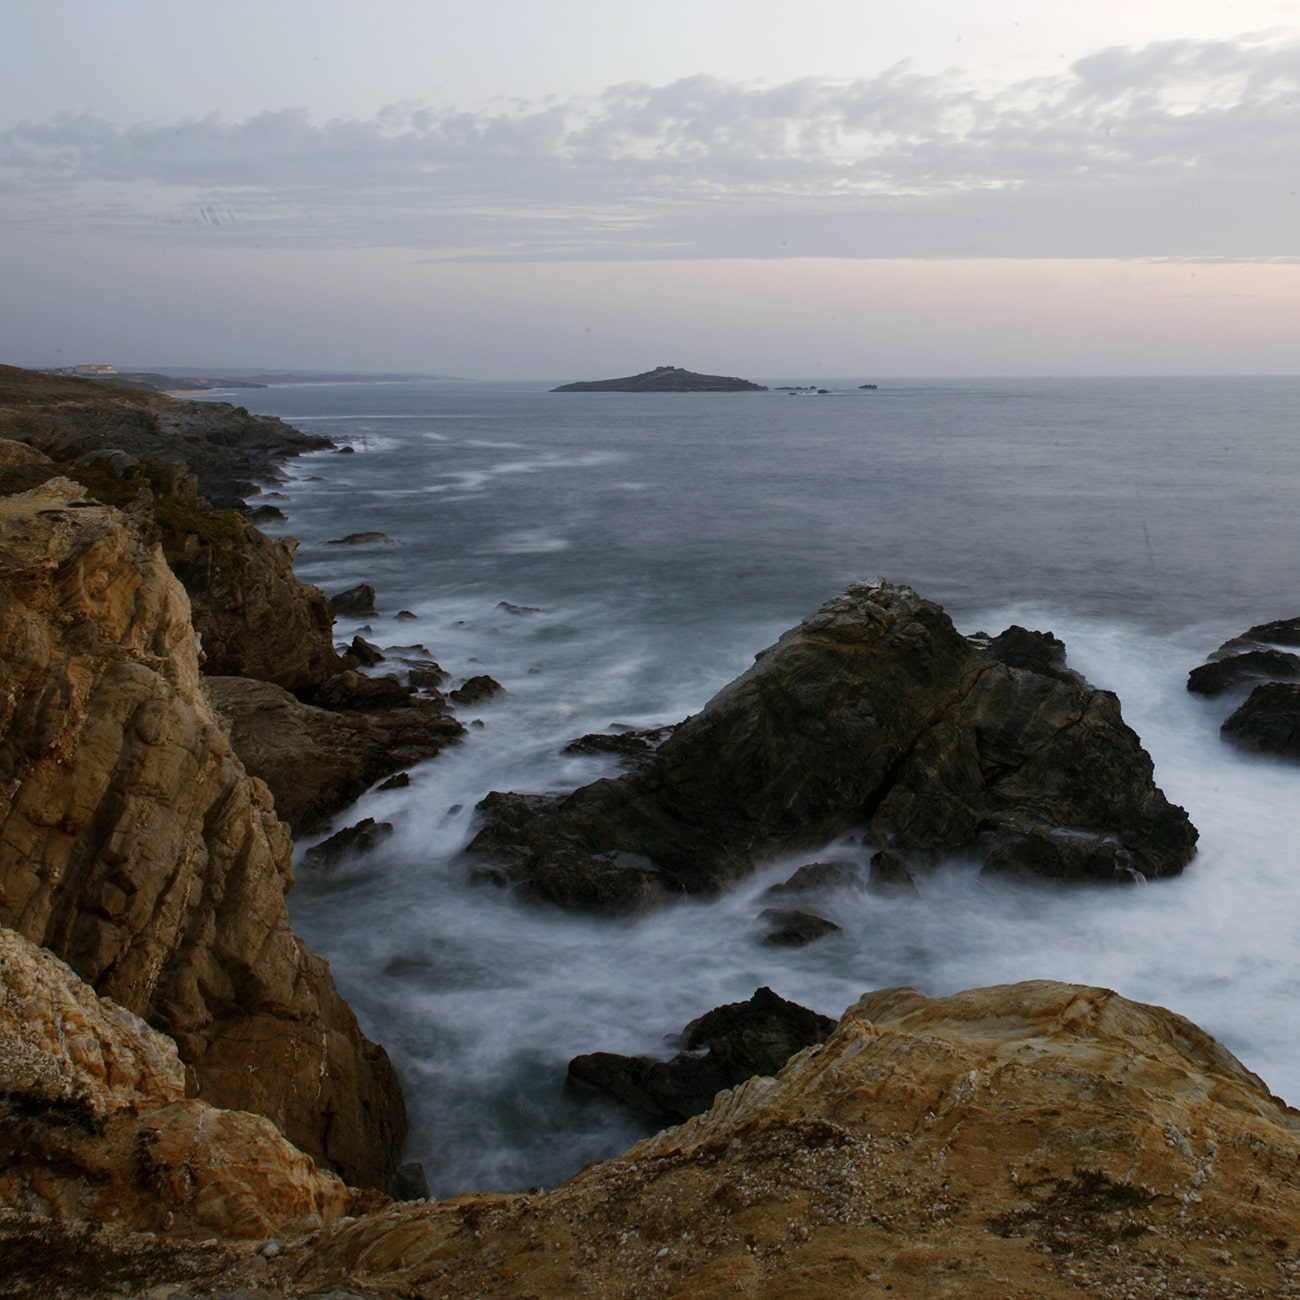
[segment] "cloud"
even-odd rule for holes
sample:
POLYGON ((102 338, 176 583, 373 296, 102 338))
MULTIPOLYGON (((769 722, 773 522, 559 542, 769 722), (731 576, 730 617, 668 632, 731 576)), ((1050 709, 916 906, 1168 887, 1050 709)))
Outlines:
POLYGON ((0 221, 140 238, 307 247, 399 247, 439 261, 829 256, 865 257, 1080 256, 1246 258, 1293 257, 1300 214, 1293 143, 1300 132, 1300 43, 1258 36, 1230 41, 1173 41, 1091 54, 1058 75, 982 92, 960 78, 917 74, 904 64, 860 81, 810 77, 769 87, 698 76, 659 86, 623 83, 595 97, 515 103, 495 113, 466 113, 411 102, 389 106, 372 118, 314 122, 304 110, 268 111, 234 123, 215 115, 169 123, 114 125, 93 114, 62 115, 0 131, 0 221))

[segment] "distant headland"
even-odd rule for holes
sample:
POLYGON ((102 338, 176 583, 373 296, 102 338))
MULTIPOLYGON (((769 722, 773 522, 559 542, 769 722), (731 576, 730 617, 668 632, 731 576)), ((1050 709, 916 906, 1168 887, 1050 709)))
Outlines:
POLYGON ((557 392, 663 392, 667 393, 768 391, 766 387, 741 378, 702 374, 671 366, 660 366, 652 370, 628 377, 565 384, 550 391, 557 392))

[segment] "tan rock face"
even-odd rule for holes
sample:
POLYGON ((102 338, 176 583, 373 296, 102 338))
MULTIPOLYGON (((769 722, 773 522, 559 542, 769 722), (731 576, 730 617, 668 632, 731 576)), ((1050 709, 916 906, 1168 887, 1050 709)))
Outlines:
POLYGON ((273 683, 295 693, 310 694, 344 667, 333 645, 333 613, 327 598, 318 588, 297 581, 291 565, 296 544, 292 538, 272 540, 247 521, 231 514, 223 521, 238 534, 233 547, 215 546, 196 533, 166 535, 168 563, 187 589, 205 657, 204 671, 212 675, 243 676, 273 683))
POLYGON ((1019 1297, 1300 1294, 1300 1119, 1215 1041, 1178 1015, 1095 988, 1036 981, 930 1000, 907 988, 871 994, 852 1007, 828 1042, 800 1053, 775 1079, 761 1078, 719 1095, 711 1112, 590 1167, 549 1194, 463 1196, 436 1206, 416 1204, 329 1230, 283 1262, 283 1294, 307 1294, 355 1276, 403 1295, 485 1295, 838 1297, 852 1295, 1019 1297))
POLYGON ((386 1186, 405 1130, 400 1094, 386 1056, 363 1038, 322 962, 293 937, 282 897, 291 884, 289 832, 276 818, 265 785, 245 775, 203 690, 186 596, 157 551, 146 545, 126 515, 88 502, 81 487, 57 479, 35 491, 0 499, 0 823, 0 921, 67 960, 95 988, 174 1037, 189 1071, 190 1092, 213 1104, 256 1110, 272 1119, 298 1146, 328 1161, 353 1183, 386 1186))
POLYGON ((246 769, 266 782, 274 796, 277 813, 300 835, 318 829, 329 816, 354 802, 374 781, 435 754, 464 735, 463 725, 429 701, 412 700, 409 707, 363 712, 355 710, 333 711, 307 705, 276 685, 243 677, 211 677, 207 681, 218 711, 230 727, 231 741, 246 769))
POLYGON ((287 1142, 266 1118, 240 1111, 220 1111, 198 1100, 183 1100, 185 1071, 174 1043, 113 1002, 100 998, 61 961, 11 930, 0 930, 0 1143, 6 1154, 0 1162, 0 1207, 58 1219, 110 1221, 121 1227, 196 1235, 261 1236, 333 1221, 345 1211, 349 1195, 341 1182, 287 1142))

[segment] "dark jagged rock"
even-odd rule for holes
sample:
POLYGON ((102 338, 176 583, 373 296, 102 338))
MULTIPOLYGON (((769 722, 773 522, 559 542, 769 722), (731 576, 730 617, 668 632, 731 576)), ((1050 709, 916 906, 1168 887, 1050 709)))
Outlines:
POLYGON ((376 593, 374 588, 368 584, 363 583, 331 596, 329 600, 335 614, 357 617, 373 616, 377 613, 375 602, 376 593))
POLYGON ((1233 638, 1220 647, 1220 653, 1259 646, 1279 645, 1300 647, 1300 616, 1276 620, 1253 626, 1238 637, 1233 638))
POLYGON ((448 698, 457 704, 464 705, 475 704, 488 700, 505 693, 501 684, 488 675, 479 674, 470 678, 457 689, 448 692, 448 698))
POLYGON ((1221 658, 1217 658, 1192 670, 1188 677, 1187 688, 1191 692, 1213 697, 1235 688, 1265 681, 1294 680, 1300 677, 1300 656, 1278 649, 1252 649, 1221 658))
POLYGON ((517 605, 504 600, 499 602, 496 608, 510 614, 520 616, 543 612, 537 607, 517 605))
POLYGON ((784 947, 802 947, 841 930, 838 925, 816 914, 794 909, 769 908, 762 911, 759 920, 765 923, 766 931, 762 939, 765 944, 784 947))
POLYGON ((1244 703, 1224 723, 1221 729, 1223 737, 1242 749, 1300 759, 1300 684, 1282 683, 1268 683, 1256 687, 1244 703))
POLYGON ((368 817, 335 833, 323 841, 307 849, 303 859, 313 867, 320 868, 330 867, 347 858, 361 856, 372 852, 394 833, 393 824, 385 822, 377 822, 372 818, 368 817))
POLYGON ((914 895, 918 892, 910 871, 903 857, 892 849, 886 848, 875 853, 870 860, 868 887, 872 893, 891 895, 914 895))
POLYGON ((248 518, 253 524, 258 525, 269 523, 280 523, 287 522, 287 517, 281 509, 272 505, 262 505, 250 510, 248 518))
POLYGON ((740 378, 701 374, 670 366, 662 366, 649 371, 627 377, 598 381, 581 381, 560 386, 550 391, 560 393, 624 392, 639 393, 670 393, 768 391, 765 387, 740 378))
POLYGON ((821 862, 802 865, 788 880, 773 885, 764 891, 765 896, 772 897, 817 893, 844 887, 857 881, 859 872, 854 864, 838 862, 821 862))
POLYGON ((708 1109, 717 1093, 756 1075, 774 1075, 798 1050, 827 1040, 837 1022, 784 999, 763 986, 747 1001, 718 1007, 688 1025, 681 1036, 683 1051, 668 1061, 600 1052, 574 1057, 569 1066, 570 1077, 613 1094, 625 1103, 658 1119, 682 1120, 708 1109))
POLYGON ((994 658, 1010 667, 1022 669, 1078 685, 1084 681, 1081 675, 1065 667, 1066 646, 1050 632, 1031 631, 1017 625, 1013 625, 988 641, 987 650, 994 658))
POLYGON ((672 732, 674 728, 670 726, 650 729, 638 729, 628 728, 613 734, 593 733, 579 737, 565 746, 564 753, 609 754, 616 756, 627 766, 638 766, 646 763, 658 747, 672 732))
POLYGON ((1210 696, 1253 685, 1248 698, 1222 723, 1221 737, 1241 749, 1287 757, 1300 757, 1300 685, 1295 684, 1300 675, 1300 656, 1277 648, 1281 646, 1300 646, 1300 616, 1259 624, 1222 644, 1208 662, 1190 672, 1187 685, 1189 691, 1210 696))
POLYGON ((1153 781, 1152 764, 1109 691, 1003 664, 958 634, 942 610, 907 588, 880 582, 853 586, 783 637, 662 745, 644 769, 538 802, 523 796, 495 794, 480 806, 484 827, 470 847, 507 862, 516 881, 527 881, 558 852, 571 870, 584 854, 602 874, 618 852, 648 859, 668 891, 713 892, 750 870, 761 856, 829 840, 855 826, 867 828, 868 842, 922 866, 959 851, 1008 854, 1016 842, 1065 828, 1044 866, 1067 878, 1118 880, 1176 874, 1192 856, 1197 835, 1183 810, 1168 803, 1153 781))
POLYGON ((395 675, 367 676, 351 670, 346 670, 326 682, 318 692, 316 701, 321 707, 338 711, 367 711, 404 708, 413 705, 411 686, 402 683, 395 675))
POLYGON ((349 666, 353 668, 358 667, 373 667, 385 661, 385 656, 379 647, 368 641, 358 634, 353 639, 344 658, 345 662, 351 661, 349 666))

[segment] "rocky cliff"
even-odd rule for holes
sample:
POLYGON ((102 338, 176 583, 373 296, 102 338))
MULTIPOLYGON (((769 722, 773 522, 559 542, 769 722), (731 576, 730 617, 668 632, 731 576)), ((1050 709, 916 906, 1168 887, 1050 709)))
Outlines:
POLYGON ((1016 629, 985 645, 959 635, 943 610, 906 587, 879 582, 853 585, 759 655, 754 666, 681 724, 639 771, 593 783, 561 798, 493 793, 479 808, 486 824, 470 848, 508 861, 512 875, 535 894, 569 905, 618 910, 643 905, 657 893, 711 891, 751 869, 763 855, 818 843, 857 826, 889 860, 919 868, 959 851, 976 853, 990 869, 1082 880, 1123 881, 1178 873, 1194 851, 1196 833, 1183 810, 1169 803, 1154 782, 1151 760, 1120 714, 1118 699, 1055 664, 1057 641, 1016 629))
POLYGON ((274 417, 252 415, 243 408, 224 403, 190 401, 92 380, 63 378, 9 366, 0 366, 0 436, 36 447, 58 461, 74 460, 99 451, 114 450, 187 466, 198 478, 203 495, 221 507, 239 507, 246 496, 260 492, 257 481, 278 478, 282 459, 334 445, 328 439, 304 434, 274 417))
POLYGON ((218 1261, 160 1237, 60 1238, 66 1260, 93 1260, 101 1269, 167 1251, 137 1283, 169 1284, 186 1297, 232 1295, 241 1286, 260 1296, 602 1297, 835 1297, 885 1294, 914 1300, 1203 1297, 1300 1296, 1300 1117, 1202 1030, 1175 1014, 1093 987, 1032 981, 930 999, 907 987, 868 994, 847 1011, 829 1040, 799 1053, 774 1077, 761 1077, 719 1094, 709 1112, 589 1167, 551 1192, 467 1195, 364 1213, 288 1239, 273 1255, 250 1253, 218 1261))
POLYGON ((265 1114, 296 1144, 335 1167, 349 1182, 387 1186, 405 1129, 400 1092, 385 1054, 364 1039, 321 959, 307 951, 291 933, 283 897, 291 882, 289 833, 276 817, 265 785, 245 775, 202 683, 188 600, 160 553, 128 515, 90 500, 83 486, 56 478, 34 490, 0 498, 0 709, 0 922, 59 955, 95 988, 175 1039, 186 1067, 188 1093, 216 1106, 231 1105, 265 1114))

